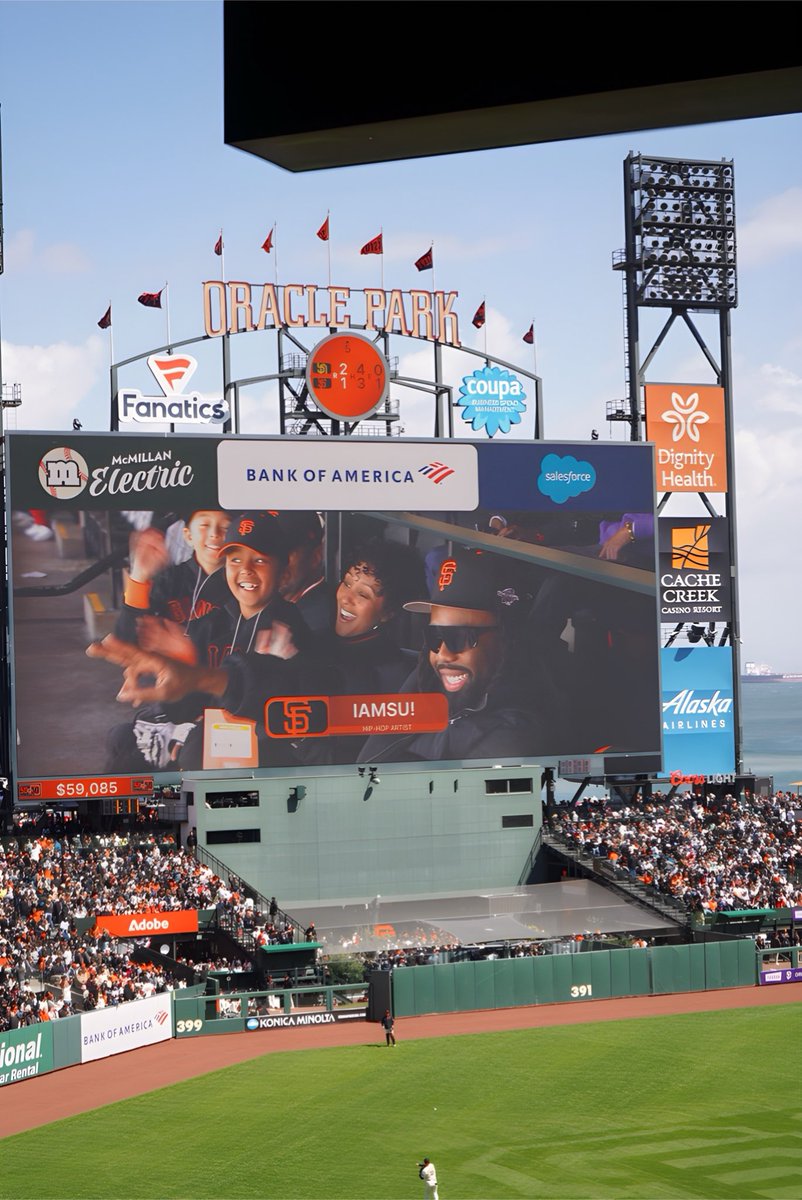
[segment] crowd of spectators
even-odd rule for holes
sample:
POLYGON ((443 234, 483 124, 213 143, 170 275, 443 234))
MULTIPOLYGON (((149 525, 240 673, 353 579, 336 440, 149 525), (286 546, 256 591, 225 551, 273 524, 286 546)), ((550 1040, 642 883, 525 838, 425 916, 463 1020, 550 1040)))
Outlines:
POLYGON ((552 815, 551 828, 588 854, 606 859, 635 879, 653 888, 657 893, 677 898, 689 911, 708 912, 764 908, 789 908, 802 905, 802 825, 797 820, 798 800, 793 794, 780 792, 770 797, 745 796, 703 797, 690 793, 670 798, 657 794, 634 805, 613 804, 608 797, 558 807, 552 815))
MULTIPOLYGON (((23 825, 16 836, 0 843, 0 1031, 72 1014, 76 1010, 103 1007, 185 985, 187 972, 172 973, 154 950, 153 962, 142 962, 142 948, 150 945, 148 938, 124 942, 94 928, 90 920, 98 915, 189 909, 215 909, 220 922, 240 933, 253 932, 255 943, 294 941, 292 925, 280 915, 275 900, 260 914, 237 878, 222 879, 187 851, 176 847, 172 838, 158 838, 154 833, 129 836, 109 834, 99 836, 56 829, 43 834, 23 825)), ((228 959, 211 957, 200 966, 192 963, 196 978, 231 965, 228 959)))

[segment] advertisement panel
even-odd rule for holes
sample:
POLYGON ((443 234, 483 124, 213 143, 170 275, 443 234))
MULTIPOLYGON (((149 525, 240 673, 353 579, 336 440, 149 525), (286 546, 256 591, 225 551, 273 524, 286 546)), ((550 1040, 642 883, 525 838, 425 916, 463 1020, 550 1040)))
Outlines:
POLYGON ((647 439, 655 443, 656 485, 658 492, 727 492, 727 478, 724 393, 721 387, 683 384, 651 384, 644 387, 647 439))
POLYGON ((725 622, 731 620, 731 580, 727 518, 707 518, 703 520, 684 518, 668 518, 660 516, 658 520, 658 532, 660 579, 660 616, 662 622, 681 621, 725 622))
POLYGON ((53 1035, 52 1026, 48 1021, 37 1025, 13 1030, 7 1030, 0 1034, 0 1086, 4 1086, 51 1071, 54 1067, 53 1054, 53 1035))
POLYGON ((87 779, 165 779, 181 770, 316 767, 352 763, 529 761, 545 755, 660 753, 660 729, 652 447, 641 444, 493 443, 117 435, 10 434, 7 443, 11 500, 12 632, 18 779, 40 783, 77 777, 86 797, 101 793, 87 779), (46 536, 27 537, 31 510, 39 513, 46 536))
POLYGON ((97 934, 105 932, 116 938, 131 938, 191 932, 198 931, 198 914, 196 910, 179 910, 175 911, 154 911, 120 914, 100 914, 96 917, 95 930, 97 934))
POLYGON ((735 771, 732 652, 730 647, 705 647, 661 649, 664 764, 665 772, 703 776, 718 773, 726 773, 735 771))
POLYGON ((170 993, 163 993, 143 999, 129 1002, 113 1008, 105 1008, 82 1014, 80 1019, 81 1053, 81 1062, 85 1063, 120 1053, 169 1040, 173 1035, 172 997, 170 993))

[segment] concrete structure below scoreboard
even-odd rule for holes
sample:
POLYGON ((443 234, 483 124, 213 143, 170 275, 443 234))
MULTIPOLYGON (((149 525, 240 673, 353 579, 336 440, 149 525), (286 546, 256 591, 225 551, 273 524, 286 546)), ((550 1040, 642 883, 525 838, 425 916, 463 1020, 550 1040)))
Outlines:
POLYGON ((407 769, 384 767, 372 783, 369 768, 330 768, 330 773, 282 772, 280 777, 185 775, 182 791, 188 802, 189 826, 196 826, 198 842, 264 895, 276 895, 285 909, 295 900, 333 900, 362 895, 407 895, 504 887, 526 881, 540 837, 542 811, 539 766, 464 768, 407 769))

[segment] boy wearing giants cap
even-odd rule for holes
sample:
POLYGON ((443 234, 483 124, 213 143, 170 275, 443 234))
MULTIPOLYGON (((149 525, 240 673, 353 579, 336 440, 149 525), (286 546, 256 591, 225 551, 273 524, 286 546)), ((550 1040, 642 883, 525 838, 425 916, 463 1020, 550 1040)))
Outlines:
MULTIPOLYGON (((272 654, 283 661, 292 658, 304 645, 309 632, 295 607, 282 599, 278 591, 287 565, 287 543, 276 516, 265 512, 241 512, 231 521, 225 542, 219 550, 229 594, 221 606, 188 623, 185 639, 179 653, 157 650, 160 655, 203 669, 217 670, 227 658, 252 654, 272 654)), ((108 766, 120 770, 160 769, 176 762, 186 742, 188 758, 198 754, 204 707, 218 703, 218 699, 201 691, 193 691, 155 711, 153 704, 140 711, 133 725, 115 726, 109 734, 108 766)), ((197 677, 203 687, 203 670, 197 677)))
POLYGON ((429 601, 412 601, 403 606, 409 612, 428 613, 429 621, 416 672, 401 691, 422 693, 441 692, 448 698, 448 727, 438 732, 403 735, 375 735, 368 738, 359 756, 359 762, 398 761, 439 761, 481 757, 518 759, 543 751, 543 731, 524 699, 523 689, 515 686, 511 660, 514 649, 508 614, 520 600, 514 588, 504 587, 498 557, 461 550, 445 558, 436 573, 429 601))

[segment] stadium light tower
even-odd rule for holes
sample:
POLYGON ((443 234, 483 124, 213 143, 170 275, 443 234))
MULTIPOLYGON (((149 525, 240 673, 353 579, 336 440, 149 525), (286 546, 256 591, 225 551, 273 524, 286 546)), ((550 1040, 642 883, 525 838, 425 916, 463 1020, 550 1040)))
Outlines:
MULTIPOLYGON (((733 658, 733 691, 735 714, 735 771, 742 773, 742 740, 740 714, 740 637, 737 583, 737 554, 730 310, 738 303, 733 160, 705 161, 651 157, 631 152, 624 161, 625 247, 613 254, 613 269, 624 273, 625 309, 626 399, 607 402, 607 420, 628 422, 631 440, 641 440, 644 426, 643 389, 650 366, 675 322, 682 322, 704 356, 724 394, 725 446, 728 489, 725 500, 732 579, 730 636, 733 658), (650 349, 643 355, 639 335, 639 313, 641 308, 664 308, 670 312, 650 349), (709 347, 692 316, 696 313, 718 314, 718 347, 709 347)), ((698 493, 711 516, 718 516, 706 493, 698 493)), ((664 494, 657 507, 660 512, 671 493, 664 494)))

